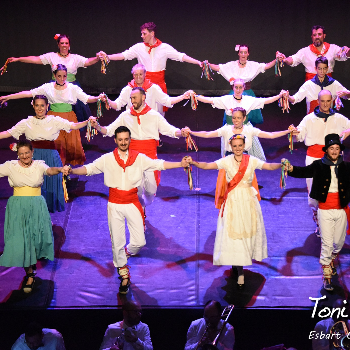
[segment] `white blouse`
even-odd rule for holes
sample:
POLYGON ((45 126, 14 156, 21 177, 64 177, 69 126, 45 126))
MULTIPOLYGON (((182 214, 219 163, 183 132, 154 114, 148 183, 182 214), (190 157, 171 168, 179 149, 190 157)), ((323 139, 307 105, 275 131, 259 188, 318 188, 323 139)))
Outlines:
POLYGON ((71 127, 74 123, 57 116, 49 115, 42 119, 38 119, 30 115, 27 119, 20 120, 17 124, 7 131, 11 134, 11 136, 18 140, 20 135, 25 134, 27 140, 45 140, 52 141, 56 140, 59 135, 60 131, 63 130, 69 133, 71 131, 71 127))
POLYGON ((151 110, 147 113, 143 115, 140 115, 140 124, 138 124, 137 117, 130 114, 130 110, 128 109, 119 115, 119 117, 112 123, 106 127, 107 131, 106 136, 114 137, 115 130, 120 126, 125 126, 129 128, 131 132, 131 138, 138 140, 147 140, 152 139, 159 140, 159 133, 176 139, 175 132, 181 130, 169 124, 163 116, 157 112, 153 110, 151 110))
POLYGON ((258 98, 251 96, 246 95, 242 95, 242 100, 236 100, 233 95, 223 95, 225 96, 209 98, 213 101, 212 107, 214 108, 225 109, 226 114, 232 116, 232 109, 237 107, 241 107, 245 109, 247 114, 252 110, 256 109, 260 109, 264 108, 264 103, 267 98, 258 98))
MULTIPOLYGON (((216 130, 218 133, 218 137, 223 137, 224 141, 224 151, 227 152, 232 152, 232 149, 229 140, 233 135, 234 134, 232 129, 234 125, 229 125, 227 124, 216 130)), ((252 140, 254 136, 258 136, 260 134, 261 130, 252 126, 253 125, 244 125, 241 134, 245 135, 246 136, 245 143, 245 148, 244 146, 245 151, 249 151, 251 149, 252 145, 252 140)))
POLYGON ((104 183, 107 187, 116 188, 127 191, 132 189, 141 185, 143 174, 143 172, 147 171, 164 170, 164 160, 154 160, 141 153, 139 153, 134 163, 130 166, 126 167, 124 172, 122 167, 116 162, 113 152, 110 152, 100 157, 93 162, 84 166, 87 170, 87 175, 89 176, 97 174, 104 173, 104 183))
POLYGON ((82 89, 76 85, 68 83, 66 89, 60 90, 55 89, 55 82, 50 82, 43 85, 37 88, 30 90, 34 99, 34 95, 44 95, 47 97, 50 104, 57 103, 76 104, 78 99, 86 104, 90 96, 84 93, 82 89))
POLYGON ((134 45, 127 50, 121 53, 123 54, 125 60, 131 60, 137 58, 139 63, 143 64, 148 72, 156 72, 161 71, 166 69, 166 63, 167 59, 175 60, 182 62, 185 53, 181 53, 176 50, 168 44, 164 43, 152 49, 150 54, 148 53, 149 49, 143 42, 134 45))
POLYGON ((88 59, 85 57, 75 54, 70 54, 66 57, 61 57, 58 53, 54 52, 50 52, 39 56, 42 63, 44 65, 50 64, 51 66, 61 64, 65 65, 67 69, 67 73, 76 75, 77 73, 77 69, 81 67, 84 67, 85 64, 88 59))
POLYGON ((219 64, 219 71, 218 73, 222 75, 227 81, 229 81, 232 86, 235 79, 241 79, 245 82, 249 82, 253 80, 258 74, 265 72, 266 63, 260 63, 252 61, 247 61, 245 67, 242 67, 237 59, 237 61, 232 61, 225 64, 219 64))
POLYGON ((41 186, 44 180, 43 176, 48 174, 46 172, 49 167, 41 160, 34 160, 31 166, 27 168, 20 166, 18 160, 11 160, 13 161, 8 161, 0 165, 0 177, 7 176, 9 183, 11 187, 22 187, 27 186, 36 188, 41 186))

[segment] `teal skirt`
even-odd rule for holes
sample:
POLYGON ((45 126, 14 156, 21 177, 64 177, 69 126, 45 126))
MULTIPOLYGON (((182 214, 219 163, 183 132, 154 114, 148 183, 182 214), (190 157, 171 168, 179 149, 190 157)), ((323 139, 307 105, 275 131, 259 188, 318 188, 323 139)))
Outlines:
POLYGON ((45 200, 42 196, 11 196, 8 201, 6 208, 4 228, 4 240, 5 244, 3 253, 0 257, 0 266, 13 267, 28 267, 36 263, 38 259, 45 258, 50 260, 54 260, 54 255, 53 236, 51 219, 47 207, 45 200))
MULTIPOLYGON (((62 172, 57 175, 51 176, 44 176, 44 182, 41 188, 42 194, 46 201, 49 212, 53 213, 56 211, 60 212, 65 210, 65 204, 63 187, 62 182, 62 172)), ((39 149, 34 149, 34 153, 33 160, 42 160, 50 167, 62 167, 62 162, 60 158, 59 154, 57 150, 47 149, 41 149, 37 148, 39 149)))
MULTIPOLYGON (((249 112, 246 119, 246 124, 249 120, 254 127, 256 124, 260 124, 263 123, 263 117, 260 109, 256 109, 249 112)), ((232 125, 233 125, 231 116, 228 116, 225 112, 223 122, 223 125, 227 124, 232 125)), ((256 97, 252 89, 248 89, 250 90, 244 90, 243 95, 247 95, 249 96, 256 97)), ((228 95, 233 95, 235 91, 231 90, 228 95)))

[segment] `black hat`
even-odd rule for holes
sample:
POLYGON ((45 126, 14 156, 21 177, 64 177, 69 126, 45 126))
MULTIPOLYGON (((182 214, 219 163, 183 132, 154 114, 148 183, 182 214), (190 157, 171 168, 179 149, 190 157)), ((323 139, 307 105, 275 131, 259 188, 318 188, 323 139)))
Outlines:
POLYGON ((329 147, 335 144, 339 145, 342 152, 345 148, 345 147, 341 142, 338 134, 329 134, 325 136, 325 147, 322 148, 323 151, 326 152, 328 148, 329 147))

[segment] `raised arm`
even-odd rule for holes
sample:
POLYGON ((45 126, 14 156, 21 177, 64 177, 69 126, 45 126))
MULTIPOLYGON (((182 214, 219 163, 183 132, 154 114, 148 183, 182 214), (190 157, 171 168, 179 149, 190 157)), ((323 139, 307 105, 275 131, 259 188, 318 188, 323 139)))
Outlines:
POLYGON ((95 57, 92 57, 88 58, 84 65, 84 67, 87 67, 95 64, 100 61, 100 59, 97 55, 97 53, 95 57))
POLYGON ((2 104, 6 101, 14 99, 28 98, 33 97, 31 91, 22 91, 17 93, 5 96, 0 96, 0 103, 2 104))
POLYGON ((218 72, 220 69, 219 65, 209 63, 210 68, 213 70, 218 72))
POLYGON ((3 139, 8 138, 12 136, 8 131, 2 131, 4 132, 0 132, 0 139, 3 139))
POLYGON ((260 132, 258 136, 260 138, 273 139, 281 137, 290 133, 292 131, 290 130, 285 130, 283 131, 270 132, 260 131, 260 132))
POLYGON ((121 53, 116 53, 118 54, 114 54, 108 55, 109 59, 113 61, 113 60, 116 61, 121 60, 125 60, 125 58, 123 54, 121 53))
POLYGON ((290 56, 283 60, 284 63, 290 66, 293 65, 293 58, 290 56))
POLYGON ((203 162, 196 162, 191 160, 191 164, 201 169, 208 170, 217 170, 218 168, 217 164, 214 162, 209 163, 203 162))
POLYGON ((89 96, 88 101, 87 99, 87 103, 93 103, 97 102, 97 101, 99 98, 99 96, 89 96))
POLYGON ((267 70, 275 66, 276 59, 274 59, 274 60, 270 62, 265 65, 265 70, 267 70))
POLYGON ((195 136, 203 138, 214 138, 219 137, 218 132, 217 130, 213 131, 193 131, 189 130, 189 133, 195 136))
POLYGON ((194 90, 190 90, 186 91, 184 94, 174 97, 170 97, 171 104, 173 105, 184 100, 185 99, 189 99, 191 94, 193 91, 194 90))
POLYGON ((88 124, 88 120, 85 121, 77 123, 75 123, 71 126, 71 130, 76 130, 80 129, 84 127, 88 124))
POLYGON ((277 95, 267 98, 265 98, 264 105, 272 103, 276 101, 280 98, 285 94, 288 94, 288 92, 284 90, 280 90, 282 91, 277 95))
POLYGON ((282 165, 281 163, 264 163, 262 167, 262 170, 269 170, 271 171, 279 169, 283 166, 282 165))
POLYGON ((91 116, 89 119, 91 123, 91 126, 101 133, 101 134, 106 135, 107 133, 107 128, 100 125, 99 124, 96 118, 91 116))
POLYGON ((193 160, 189 157, 185 156, 181 161, 182 162, 172 162, 164 161, 163 165, 165 170, 177 168, 183 167, 184 168, 188 167, 190 165, 190 161, 193 160))
POLYGON ((198 95, 197 98, 198 101, 205 103, 213 104, 214 102, 213 103, 213 98, 209 97, 201 96, 203 95, 198 95))
POLYGON ((73 168, 75 169, 71 168, 70 170, 70 173, 76 175, 87 175, 87 170, 85 166, 81 166, 83 167, 73 168))
POLYGON ((185 54, 182 59, 183 61, 184 62, 185 62, 198 65, 201 67, 202 66, 202 62, 199 61, 185 54))
POLYGON ((28 56, 24 57, 12 57, 8 58, 9 62, 9 63, 18 62, 28 63, 35 64, 43 64, 39 56, 28 56))
POLYGON ((47 175, 51 176, 56 175, 60 173, 63 173, 63 175, 68 175, 70 171, 70 167, 66 165, 62 167, 51 167, 46 170, 47 175))

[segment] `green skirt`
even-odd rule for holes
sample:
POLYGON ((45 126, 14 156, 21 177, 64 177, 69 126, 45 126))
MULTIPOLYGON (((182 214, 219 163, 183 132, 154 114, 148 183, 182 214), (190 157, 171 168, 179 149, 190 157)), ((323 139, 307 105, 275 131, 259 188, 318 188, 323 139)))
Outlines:
POLYGON ((8 201, 6 208, 4 228, 4 240, 5 244, 3 253, 0 257, 0 266, 13 267, 28 267, 36 263, 38 259, 44 258, 54 260, 53 237, 51 218, 49 214, 45 200, 42 196, 11 196, 8 201))

